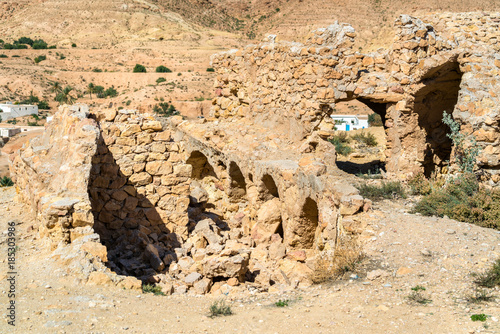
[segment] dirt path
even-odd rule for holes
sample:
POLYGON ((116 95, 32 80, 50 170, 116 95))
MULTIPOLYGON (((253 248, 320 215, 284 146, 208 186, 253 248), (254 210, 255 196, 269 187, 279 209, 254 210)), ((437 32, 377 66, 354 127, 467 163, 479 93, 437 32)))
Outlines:
MULTIPOLYGON (((425 218, 405 213, 406 204, 389 202, 376 205, 376 209, 361 218, 369 224, 363 235, 367 257, 352 279, 290 292, 272 294, 262 293, 233 295, 229 292, 226 298, 235 315, 211 319, 206 315, 216 297, 175 295, 167 297, 108 287, 84 285, 77 277, 68 276, 63 268, 43 249, 32 228, 32 217, 24 206, 13 201, 15 188, 2 188, 0 192, 0 248, 3 255, 0 261, 0 273, 2 292, 0 299, 4 314, 8 302, 7 289, 6 231, 8 221, 17 221, 17 244, 16 327, 18 333, 305 333, 500 333, 500 308, 497 303, 470 304, 465 300, 473 285, 470 273, 481 270, 499 256, 500 236, 499 232, 445 219, 425 218), (407 297, 417 285, 424 286, 423 296, 433 301, 425 305, 407 303, 407 297), (485 323, 470 321, 470 315, 482 313, 491 316, 485 323), (287 307, 277 307, 273 304, 280 299, 289 301, 287 307), (372 277, 376 268, 381 276, 372 280, 366 277, 367 271, 372 277)), ((6 324, 5 315, 0 323, 0 333, 14 332, 13 327, 6 324)))

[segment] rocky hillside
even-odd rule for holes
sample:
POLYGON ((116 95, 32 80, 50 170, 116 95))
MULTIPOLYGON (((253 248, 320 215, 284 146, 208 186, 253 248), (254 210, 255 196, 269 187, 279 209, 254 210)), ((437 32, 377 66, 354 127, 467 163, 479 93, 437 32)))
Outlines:
POLYGON ((390 41, 390 33, 394 19, 400 13, 411 13, 421 15, 426 12, 445 11, 457 12, 468 11, 483 11, 499 10, 500 3, 492 0, 466 0, 458 2, 452 0, 408 2, 399 0, 375 0, 367 1, 357 0, 346 2, 322 0, 257 0, 247 1, 225 0, 109 0, 83 1, 73 0, 15 1, 10 0, 2 2, 0 16, 3 20, 3 36, 23 34, 42 37, 54 42, 69 39, 89 43, 94 40, 93 47, 118 43, 124 40, 158 39, 171 40, 197 39, 203 27, 237 33, 246 38, 259 38, 269 33, 277 33, 281 38, 294 40, 302 38, 313 29, 331 24, 336 20, 352 24, 360 34, 360 40, 375 47, 390 41))

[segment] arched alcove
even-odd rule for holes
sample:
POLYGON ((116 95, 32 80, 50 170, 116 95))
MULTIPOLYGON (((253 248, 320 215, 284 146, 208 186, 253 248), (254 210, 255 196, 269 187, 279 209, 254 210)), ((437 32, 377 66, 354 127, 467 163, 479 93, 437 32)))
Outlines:
POLYGON ((420 144, 424 147, 423 157, 419 157, 426 177, 430 177, 435 172, 439 172, 441 167, 445 166, 447 161, 449 161, 452 149, 452 142, 447 136, 450 130, 442 121, 444 111, 450 114, 453 112, 458 99, 462 74, 457 61, 451 61, 431 70, 423 77, 422 81, 425 85, 415 94, 414 99, 413 109, 418 118, 418 125, 423 134, 423 139, 425 142, 420 144))
POLYGON ((260 188, 261 188, 261 198, 265 201, 269 200, 273 198, 279 198, 279 195, 278 188, 272 176, 268 174, 266 174, 261 178, 262 184, 260 188))
POLYGON ((317 203, 309 197, 307 197, 302 207, 301 213, 293 227, 293 231, 294 235, 290 244, 293 248, 307 249, 311 249, 314 245, 316 229, 317 229, 319 221, 319 215, 317 203))
POLYGON ((246 182, 241 170, 237 164, 233 161, 229 164, 230 187, 229 192, 229 196, 234 200, 238 200, 242 198, 246 195, 246 182))
POLYGON ((209 163, 207 158, 204 154, 199 151, 193 151, 190 156, 185 163, 192 165, 192 173, 191 177, 195 179, 202 179, 207 176, 212 176, 217 177, 213 167, 209 163))

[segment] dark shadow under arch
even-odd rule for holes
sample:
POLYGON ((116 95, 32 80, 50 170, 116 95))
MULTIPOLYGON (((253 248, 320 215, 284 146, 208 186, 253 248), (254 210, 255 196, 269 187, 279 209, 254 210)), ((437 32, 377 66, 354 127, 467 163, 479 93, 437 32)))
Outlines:
POLYGON ((199 151, 193 151, 190 156, 185 163, 192 165, 192 172, 191 177, 195 179, 202 179, 207 176, 217 177, 213 167, 208 161, 207 157, 199 151))
POLYGON ((268 174, 265 174, 262 178, 261 196, 263 200, 269 200, 273 198, 280 198, 278 188, 272 176, 268 174))
POLYGON ((233 161, 229 164, 230 187, 228 194, 234 200, 239 200, 246 196, 246 182, 242 172, 238 165, 233 161))
POLYGON ((463 75, 460 69, 457 61, 452 61, 430 71, 421 81, 426 85, 415 94, 414 103, 414 111, 418 116, 418 124, 425 136, 425 142, 424 155, 422 165, 424 169, 424 176, 429 177, 435 172, 439 172, 441 167, 445 166, 451 155, 452 149, 452 142, 447 136, 450 130, 442 121, 443 116, 443 112, 452 113, 458 100, 461 80, 463 75))

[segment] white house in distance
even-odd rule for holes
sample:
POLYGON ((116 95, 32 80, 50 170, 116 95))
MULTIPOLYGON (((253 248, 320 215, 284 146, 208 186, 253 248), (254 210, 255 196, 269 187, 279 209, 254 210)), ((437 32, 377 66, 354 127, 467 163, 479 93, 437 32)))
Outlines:
POLYGON ((367 128, 369 127, 368 120, 368 115, 343 115, 336 114, 330 116, 335 122, 335 126, 336 130, 344 131, 348 131, 367 128))
POLYGON ((0 116, 3 122, 13 118, 25 116, 29 115, 34 114, 38 115, 38 106, 32 105, 26 105, 14 104, 11 102, 7 102, 0 105, 0 116))

